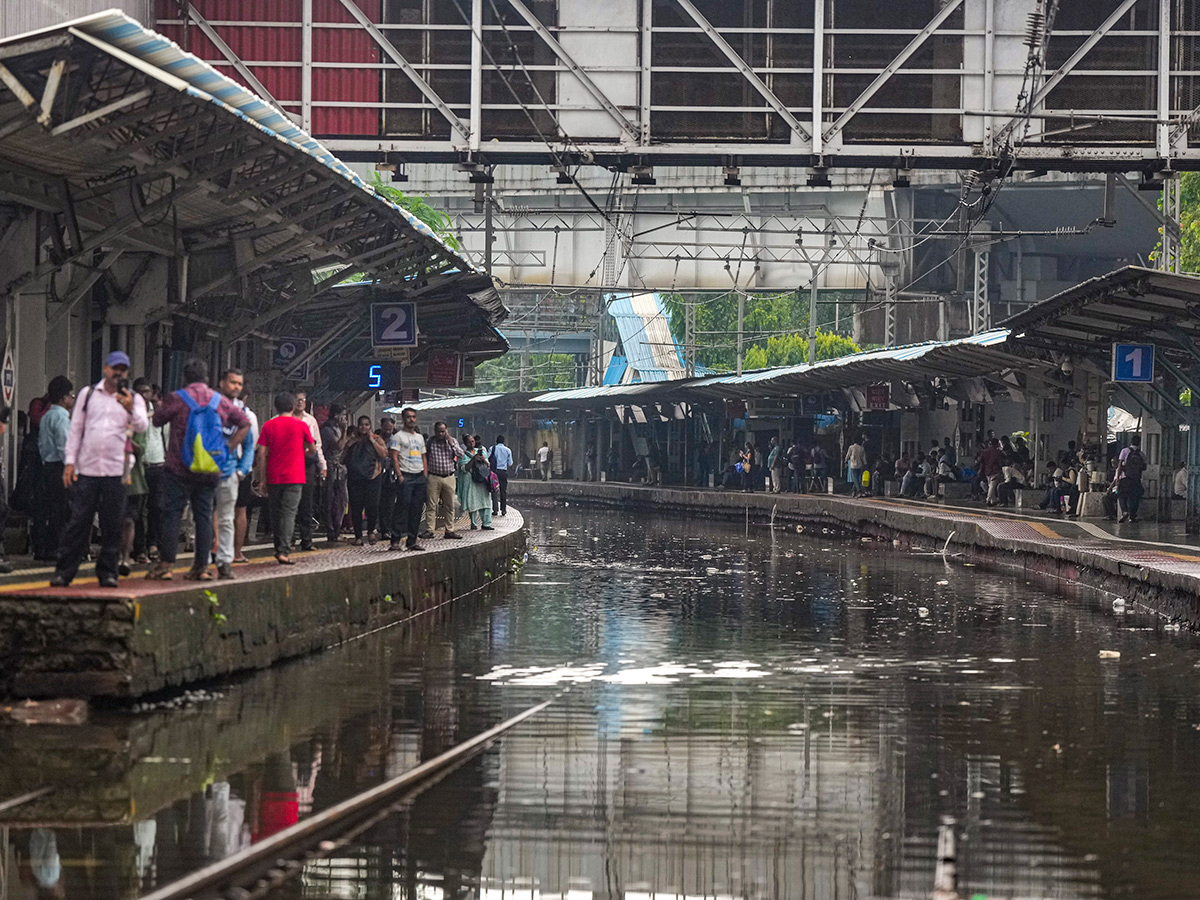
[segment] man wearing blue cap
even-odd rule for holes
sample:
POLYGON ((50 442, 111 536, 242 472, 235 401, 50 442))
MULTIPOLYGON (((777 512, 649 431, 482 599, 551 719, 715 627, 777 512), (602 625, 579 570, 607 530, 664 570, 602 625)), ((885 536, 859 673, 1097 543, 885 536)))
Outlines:
POLYGON ((112 351, 105 360, 103 380, 82 389, 73 410, 64 459, 63 483, 69 493, 71 516, 60 543, 56 570, 50 582, 51 586, 64 587, 70 584, 89 548, 93 517, 98 514, 101 534, 101 551, 95 566, 100 587, 118 587, 118 564, 125 504, 125 480, 130 434, 145 432, 148 426, 145 404, 141 396, 131 391, 128 378, 130 359, 123 351, 112 351))

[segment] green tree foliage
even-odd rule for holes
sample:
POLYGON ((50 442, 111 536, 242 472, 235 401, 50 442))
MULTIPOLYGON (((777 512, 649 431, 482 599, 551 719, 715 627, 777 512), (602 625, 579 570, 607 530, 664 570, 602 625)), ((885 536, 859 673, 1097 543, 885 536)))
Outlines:
MULTIPOLYGON (((748 370, 807 363, 808 349, 808 339, 806 334, 787 334, 769 337, 766 342, 754 345, 744 353, 744 369, 748 370)), ((850 338, 819 329, 816 336, 816 355, 818 360, 832 359, 859 352, 860 348, 850 338)))
MULTIPOLYGON (((526 368, 524 391, 542 391, 573 388, 577 386, 577 367, 575 357, 569 354, 530 354, 526 368)), ((513 351, 502 357, 484 362, 476 368, 474 393, 500 392, 514 392, 522 389, 521 384, 522 359, 520 353, 513 351)))
MULTIPOLYGON (((808 296, 798 297, 795 292, 751 296, 746 299, 743 321, 745 340, 743 367, 747 369, 804 362, 807 358, 808 296)), ((717 297, 698 295, 689 297, 676 293, 662 295, 674 338, 683 345, 686 302, 700 301, 696 307, 696 328, 697 362, 715 371, 736 370, 737 296, 731 292, 717 297)), ((840 300, 844 316, 849 317, 851 303, 862 298, 854 292, 822 291, 819 299, 817 359, 834 358, 859 351, 859 347, 850 340, 833 332, 836 302, 840 300)))
POLYGON ((456 251, 461 249, 460 242, 451 230, 452 223, 450 218, 443 212, 428 204, 427 198, 408 195, 389 182, 385 181, 377 170, 373 175, 371 185, 375 191, 410 213, 433 230, 436 235, 456 251))

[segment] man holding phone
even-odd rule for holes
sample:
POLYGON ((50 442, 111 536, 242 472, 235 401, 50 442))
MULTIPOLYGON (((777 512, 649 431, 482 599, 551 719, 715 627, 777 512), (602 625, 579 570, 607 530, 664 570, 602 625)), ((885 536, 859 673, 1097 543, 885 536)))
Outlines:
POLYGON ((113 351, 106 358, 101 381, 82 389, 73 410, 64 461, 63 483, 69 494, 71 516, 60 543, 56 570, 50 581, 51 586, 64 587, 70 584, 89 548, 93 516, 100 515, 101 551, 96 563, 96 573, 101 587, 118 587, 118 564, 125 504, 125 479, 129 434, 145 432, 148 426, 145 404, 141 396, 131 391, 128 378, 130 359, 123 351, 113 351))

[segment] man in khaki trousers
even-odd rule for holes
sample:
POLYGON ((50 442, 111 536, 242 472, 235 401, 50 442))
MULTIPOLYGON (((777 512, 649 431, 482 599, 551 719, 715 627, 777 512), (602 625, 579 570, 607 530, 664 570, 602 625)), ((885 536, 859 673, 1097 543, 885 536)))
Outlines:
POLYGON ((427 444, 428 479, 428 491, 425 509, 424 529, 420 536, 424 538, 432 538, 436 528, 444 528, 444 537, 451 539, 462 538, 453 530, 456 495, 456 464, 463 451, 460 445, 449 436, 446 424, 439 421, 434 424, 434 432, 427 444))

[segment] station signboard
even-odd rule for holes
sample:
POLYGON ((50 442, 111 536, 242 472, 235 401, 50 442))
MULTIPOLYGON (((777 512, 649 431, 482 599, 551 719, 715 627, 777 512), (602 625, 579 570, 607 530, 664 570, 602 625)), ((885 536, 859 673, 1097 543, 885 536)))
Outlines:
POLYGON ((1155 346, 1151 344, 1137 344, 1116 343, 1112 344, 1112 381, 1119 382, 1149 383, 1154 381, 1155 346))
POLYGON ((461 367, 461 354, 454 351, 434 350, 428 354, 426 382, 429 387, 459 387, 461 367))
MULTIPOLYGON (((281 371, 286 371, 296 359, 306 354, 311 345, 311 340, 304 338, 285 337, 278 340, 273 353, 272 368, 281 371)), ((310 372, 309 362, 306 361, 300 371, 291 373, 293 377, 303 382, 308 381, 310 372)))
POLYGON ((418 334, 415 302, 395 302, 377 302, 371 304, 371 324, 372 346, 376 348, 393 347, 416 347, 418 334))
POLYGON ((865 389, 866 408, 873 411, 890 409, 890 384, 878 384, 869 386, 865 389))

